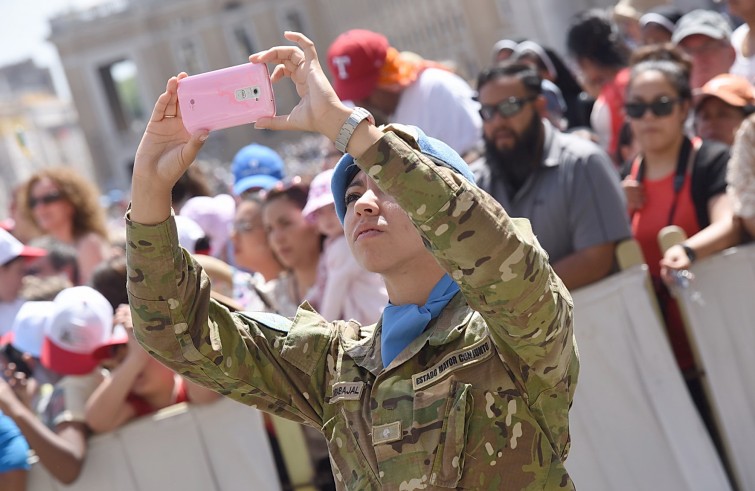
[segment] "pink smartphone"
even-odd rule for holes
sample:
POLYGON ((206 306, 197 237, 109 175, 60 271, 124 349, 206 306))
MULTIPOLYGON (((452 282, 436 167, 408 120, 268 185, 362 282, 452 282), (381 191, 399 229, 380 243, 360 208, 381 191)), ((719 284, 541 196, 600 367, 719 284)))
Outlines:
POLYGON ((177 92, 183 124, 190 133, 203 129, 211 131, 255 122, 261 117, 270 117, 275 115, 275 101, 268 70, 266 64, 246 63, 244 64, 187 77, 179 81, 177 92))

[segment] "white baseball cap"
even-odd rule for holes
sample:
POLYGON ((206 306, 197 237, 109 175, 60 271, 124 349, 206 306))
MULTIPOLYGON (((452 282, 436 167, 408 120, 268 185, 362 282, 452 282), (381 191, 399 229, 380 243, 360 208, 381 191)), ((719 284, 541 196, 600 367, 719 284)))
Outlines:
POLYGON ((179 241, 179 245, 188 251, 192 254, 196 254, 196 243, 207 235, 199 224, 191 218, 181 215, 175 215, 175 220, 179 241))
POLYGON ((10 332, 5 336, 0 344, 10 344, 19 351, 38 358, 41 353, 45 335, 45 329, 53 310, 53 302, 49 301, 27 301, 22 306, 16 315, 10 332))
POLYGON ((24 257, 33 258, 45 256, 47 252, 46 250, 39 248, 26 246, 19 241, 12 235, 4 229, 0 228, 0 265, 4 265, 10 261, 18 257, 24 257))
POLYGON ((98 362, 92 355, 95 349, 104 344, 111 336, 113 312, 112 307, 102 294, 90 287, 84 286, 66 288, 56 296, 53 302, 52 314, 46 326, 45 337, 40 358, 44 367, 63 375, 81 375, 89 373, 97 366, 98 362))

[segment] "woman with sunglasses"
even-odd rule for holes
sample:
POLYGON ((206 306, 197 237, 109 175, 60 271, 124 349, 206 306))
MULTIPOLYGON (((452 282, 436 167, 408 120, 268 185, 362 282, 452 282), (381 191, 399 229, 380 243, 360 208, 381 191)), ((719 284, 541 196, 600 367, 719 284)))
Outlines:
POLYGON ((61 242, 75 247, 77 254, 79 284, 87 285, 96 266, 111 255, 111 251, 104 213, 99 201, 100 193, 93 184, 73 169, 59 167, 42 169, 27 180, 21 189, 19 205, 24 215, 30 217, 34 224, 45 234, 61 242))
POLYGON ((632 230, 643 251, 665 319, 672 346, 679 366, 685 375, 696 402, 701 400, 701 391, 693 358, 678 309, 665 286, 679 279, 678 272, 688 269, 694 262, 736 244, 738 237, 731 206, 726 194, 726 168, 729 157, 728 147, 718 143, 689 138, 684 132, 692 96, 689 80, 689 65, 661 57, 640 62, 632 67, 626 98, 625 110, 639 153, 633 160, 625 164, 623 185, 627 198, 632 230), (689 237, 684 243, 671 247, 662 256, 657 239, 659 231, 669 225, 679 225, 689 237))
POLYGON ((350 248, 360 265, 384 277, 390 300, 378 325, 364 327, 353 321, 328 322, 303 304, 293 320, 268 314, 233 314, 209 299, 209 284, 195 263, 178 248, 168 190, 194 159, 208 133, 189 134, 183 127, 177 101, 177 85, 186 74, 171 78, 156 104, 135 159, 131 210, 128 216, 129 293, 137 338, 160 361, 201 383, 239 401, 316 428, 327 438, 338 489, 575 489, 563 465, 569 448, 568 413, 576 386, 578 363, 572 328, 572 301, 525 220, 511 219, 494 199, 476 187, 466 163, 446 145, 411 126, 376 128, 364 109, 349 109, 340 102, 322 70, 313 43, 299 33, 287 32, 284 37, 298 45, 279 46, 251 56, 249 61, 274 64, 273 81, 291 77, 301 98, 290 114, 257 121, 256 128, 320 132, 348 152, 335 168, 332 189, 350 248))

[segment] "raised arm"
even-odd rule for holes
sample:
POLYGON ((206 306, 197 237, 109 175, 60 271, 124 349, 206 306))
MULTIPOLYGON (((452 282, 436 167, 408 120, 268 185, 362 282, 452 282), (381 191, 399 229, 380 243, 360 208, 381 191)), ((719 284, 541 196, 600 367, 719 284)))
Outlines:
MULTIPOLYGON (((526 220, 512 220, 496 201, 448 166, 423 154, 411 130, 387 128, 385 132, 364 121, 355 130, 347 148, 361 169, 369 176, 406 211, 432 249, 437 260, 460 285, 469 304, 483 315, 489 324, 493 338, 500 350, 510 353, 531 373, 537 373, 542 383, 535 390, 544 390, 562 382, 575 357, 572 342, 571 297, 548 263, 547 255, 537 242, 526 220)), ((316 53, 311 41, 298 33, 286 33, 286 37, 301 47, 278 47, 253 56, 251 60, 278 64, 272 76, 275 80, 287 75, 293 80, 302 99, 290 115, 259 121, 257 127, 317 131, 334 141, 350 111, 339 102, 319 67, 316 53)))
POLYGON ((192 163, 207 136, 206 130, 189 135, 183 126, 177 96, 178 81, 187 75, 183 73, 168 80, 165 92, 158 98, 136 155, 133 174, 131 208, 127 216, 128 249, 127 254, 129 303, 132 311, 136 338, 154 357, 180 374, 204 386, 245 403, 252 404, 294 420, 320 425, 325 371, 312 375, 313 362, 326 366, 324 360, 333 335, 332 330, 313 314, 310 319, 303 313, 296 333, 285 335, 291 321, 271 318, 266 324, 281 325, 283 329, 278 330, 234 314, 210 299, 210 282, 200 265, 185 251, 179 247, 175 223, 171 216, 170 189, 192 163), (289 347, 302 339, 309 342, 312 350, 306 359, 298 359, 289 347))

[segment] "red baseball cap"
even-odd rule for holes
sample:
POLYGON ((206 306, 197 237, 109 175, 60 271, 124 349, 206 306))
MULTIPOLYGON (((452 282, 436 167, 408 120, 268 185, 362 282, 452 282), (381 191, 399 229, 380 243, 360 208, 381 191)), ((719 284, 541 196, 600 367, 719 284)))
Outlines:
POLYGON ((93 358, 99 362, 100 361, 110 358, 112 355, 112 348, 115 346, 124 345, 128 344, 129 337, 125 327, 121 324, 114 325, 111 336, 106 342, 95 349, 92 354, 93 358))
POLYGON ((381 69, 385 63, 387 53, 389 46, 387 38, 380 34, 369 30, 353 29, 343 33, 336 38, 328 49, 327 59, 330 70, 334 78, 334 88, 336 93, 341 100, 359 101, 367 98, 377 85, 381 69))
POLYGON ((99 362, 91 355, 95 349, 104 344, 111 337, 113 310, 109 302, 98 291, 86 286, 77 286, 65 289, 56 296, 53 302, 53 311, 45 329, 45 335, 40 358, 43 366, 62 375, 83 375, 93 371, 99 362))

